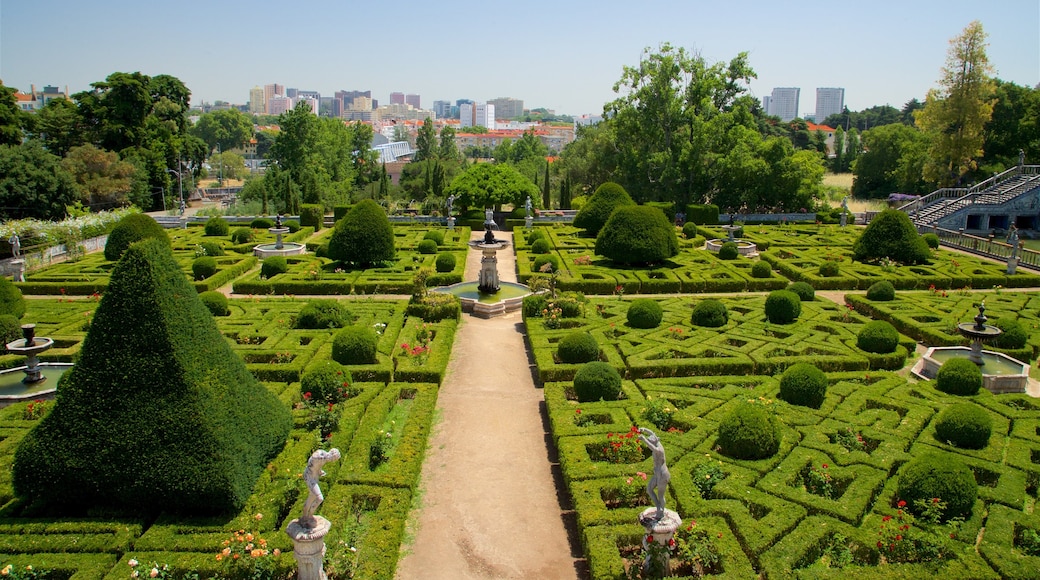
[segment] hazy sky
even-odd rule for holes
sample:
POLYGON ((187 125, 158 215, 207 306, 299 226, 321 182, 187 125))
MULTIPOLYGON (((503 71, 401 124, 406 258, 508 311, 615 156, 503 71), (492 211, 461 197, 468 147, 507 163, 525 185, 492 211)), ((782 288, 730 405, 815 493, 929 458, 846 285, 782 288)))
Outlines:
POLYGON ((750 86, 758 99, 780 86, 801 87, 800 115, 814 113, 816 87, 845 87, 846 104, 852 111, 886 103, 898 108, 936 85, 949 43, 973 20, 980 20, 989 36, 988 55, 998 78, 1033 87, 1040 83, 1040 0, 954 0, 747 2, 573 0, 510 2, 357 1, 295 2, 246 1, 54 0, 43 2, 0 0, 0 80, 22 90, 49 84, 80 92, 115 71, 176 75, 192 92, 192 102, 221 100, 245 104, 252 86, 273 83, 330 94, 337 90, 368 90, 383 104, 392 91, 420 94, 424 108, 435 100, 520 98, 528 108, 545 107, 566 114, 601 113, 624 66, 638 64, 642 50, 666 42, 698 52, 710 62, 726 61, 746 50, 758 77, 750 86))

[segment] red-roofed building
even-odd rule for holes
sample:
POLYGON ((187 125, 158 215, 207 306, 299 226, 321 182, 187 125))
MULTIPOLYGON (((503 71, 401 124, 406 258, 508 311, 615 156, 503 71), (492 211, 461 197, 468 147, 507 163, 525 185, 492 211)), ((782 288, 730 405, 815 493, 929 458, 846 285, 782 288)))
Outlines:
POLYGON ((820 130, 825 136, 825 142, 827 150, 827 156, 829 157, 835 155, 834 146, 834 135, 835 129, 825 125, 819 125, 809 121, 806 121, 806 125, 809 132, 813 133, 820 130))

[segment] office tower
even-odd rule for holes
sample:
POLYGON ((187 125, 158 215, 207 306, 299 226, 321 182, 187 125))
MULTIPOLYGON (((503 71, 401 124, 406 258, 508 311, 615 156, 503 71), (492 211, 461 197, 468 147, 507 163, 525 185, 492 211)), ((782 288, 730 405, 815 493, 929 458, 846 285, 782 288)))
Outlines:
POLYGON ((800 94, 800 88, 794 87, 778 87, 773 89, 770 100, 770 109, 768 112, 770 115, 779 117, 782 121, 786 122, 798 117, 798 110, 800 94))
POLYGON ((276 95, 269 99, 266 104, 267 110, 267 114, 272 115, 279 115, 293 108, 293 101, 291 98, 279 95, 276 95))
POLYGON ((265 112, 264 91, 261 87, 255 86, 249 93, 249 106, 248 111, 253 114, 262 114, 265 112))
POLYGON ((523 100, 506 97, 502 97, 487 101, 495 106, 496 117, 504 119, 512 119, 523 116, 524 112, 524 104, 523 100))
POLYGON ((816 93, 816 99, 815 122, 821 125, 828 116, 842 113, 844 109, 844 88, 817 88, 816 93))
POLYGON ((493 104, 483 103, 463 103, 459 106, 460 118, 460 128, 475 126, 487 127, 490 131, 495 129, 495 108, 493 104))
POLYGON ((410 105, 416 109, 420 109, 420 95, 416 94, 408 94, 405 97, 404 103, 410 105))
POLYGON ((270 103, 275 96, 285 97, 285 86, 275 83, 273 84, 264 85, 264 94, 265 112, 268 114, 272 114, 270 108, 270 103))
POLYGON ((405 104, 405 97, 404 93, 398 92, 391 92, 390 95, 390 105, 397 104, 405 104))
POLYGON ((298 96, 298 89, 294 88, 287 88, 284 96, 288 97, 292 99, 296 99, 298 96))
POLYGON ((432 110, 439 119, 451 118, 451 114, 452 106, 450 101, 437 100, 434 101, 432 110))

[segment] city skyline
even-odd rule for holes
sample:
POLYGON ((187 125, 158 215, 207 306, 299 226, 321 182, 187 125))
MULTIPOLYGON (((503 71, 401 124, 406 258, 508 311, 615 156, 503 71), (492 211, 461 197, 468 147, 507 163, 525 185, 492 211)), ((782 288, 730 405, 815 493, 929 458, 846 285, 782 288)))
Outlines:
POLYGON ((562 115, 601 114, 604 104, 619 96, 611 90, 625 66, 636 66, 644 48, 657 49, 664 41, 701 54, 709 63, 726 62, 745 50, 758 77, 750 83, 751 95, 760 100, 776 87, 801 87, 800 114, 814 112, 816 87, 844 87, 846 105, 851 111, 886 104, 899 108, 913 97, 922 100, 939 79, 949 42, 973 20, 980 20, 989 37, 988 55, 997 78, 1031 87, 1040 83, 1040 4, 1034 1, 1010 0, 990 8, 968 1, 900 3, 884 0, 862 7, 815 1, 782 6, 754 3, 737 17, 722 6, 655 0, 634 9, 618 1, 551 3, 536 0, 519 13, 496 5, 466 14, 408 0, 395 4, 394 17, 375 5, 327 6, 318 11, 287 10, 266 0, 245 4, 188 0, 178 6, 180 17, 161 6, 122 0, 89 3, 55 0, 44 10, 20 2, 0 4, 0 78, 5 84, 27 92, 31 86, 56 85, 77 92, 117 71, 176 75, 192 92, 192 103, 223 101, 245 105, 254 86, 276 83, 329 96, 340 90, 372 91, 373 99, 388 103, 391 92, 419 95, 428 109, 434 101, 466 99, 483 102, 506 96, 523 100, 525 108, 549 108, 562 115), (827 26, 809 19, 809 15, 825 19, 827 26))

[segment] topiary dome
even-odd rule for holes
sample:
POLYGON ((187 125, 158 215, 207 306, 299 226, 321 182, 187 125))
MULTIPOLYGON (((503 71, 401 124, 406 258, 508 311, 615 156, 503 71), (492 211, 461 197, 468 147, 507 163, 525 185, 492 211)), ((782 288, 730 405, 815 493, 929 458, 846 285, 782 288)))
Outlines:
POLYGON ((104 251, 104 255, 107 260, 114 261, 118 260, 129 246, 133 243, 148 238, 156 238, 164 241, 168 247, 170 243, 168 235, 163 227, 147 214, 141 213, 134 213, 121 218, 108 235, 104 251))
POLYGON ((590 235, 597 236, 608 220, 610 216, 617 207, 634 205, 636 204, 620 184, 608 182, 599 186, 588 201, 580 209, 575 216, 573 224, 576 228, 584 229, 590 235))
POLYGON ((329 243, 329 257, 334 260, 346 263, 354 263, 366 266, 385 261, 392 260, 395 256, 394 236, 392 227, 383 209, 374 200, 366 199, 356 204, 341 220, 337 222, 329 243))
POLYGON ((926 242, 918 233, 907 214, 899 210, 889 209, 881 212, 873 218, 853 246, 853 259, 857 261, 871 261, 883 258, 887 258, 903 264, 925 264, 931 259, 931 251, 926 242))
POLYGON ((595 253, 621 264, 648 264, 662 262, 678 254, 678 240, 674 227, 668 220, 660 208, 647 206, 620 206, 612 213, 596 238, 595 253))

